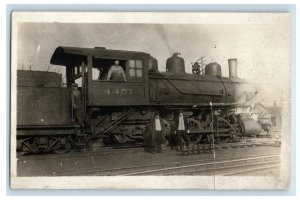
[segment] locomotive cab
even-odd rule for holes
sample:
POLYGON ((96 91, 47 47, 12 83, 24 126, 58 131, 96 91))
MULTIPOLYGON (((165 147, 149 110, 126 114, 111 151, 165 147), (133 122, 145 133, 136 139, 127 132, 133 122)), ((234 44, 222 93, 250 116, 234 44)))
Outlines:
POLYGON ((148 53, 132 51, 111 50, 100 47, 90 48, 58 47, 55 51, 50 62, 51 64, 67 66, 66 67, 67 86, 70 87, 73 82, 79 83, 83 96, 84 107, 122 106, 135 105, 146 105, 149 101, 149 88, 146 84, 148 81, 148 72, 149 62, 151 65, 151 70, 156 71, 157 69, 157 63, 148 53), (110 67, 113 66, 115 61, 118 61, 124 72, 126 77, 126 81, 122 80, 109 80, 108 75, 110 67))

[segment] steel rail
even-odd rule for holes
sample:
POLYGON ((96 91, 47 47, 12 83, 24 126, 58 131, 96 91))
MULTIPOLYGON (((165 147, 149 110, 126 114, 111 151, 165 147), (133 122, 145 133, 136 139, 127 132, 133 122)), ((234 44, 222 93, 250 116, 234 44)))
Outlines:
POLYGON ((263 167, 252 168, 243 170, 232 171, 227 173, 219 174, 216 175, 220 176, 226 176, 236 174, 246 173, 247 172, 260 170, 267 169, 275 168, 280 167, 280 164, 276 164, 276 165, 267 166, 263 167))
MULTIPOLYGON (((213 169, 205 169, 193 170, 181 172, 174 172, 168 173, 163 175, 173 175, 178 174, 180 173, 181 175, 184 174, 190 174, 202 172, 215 170, 217 171, 229 169, 240 167, 247 167, 260 165, 264 165, 271 164, 280 163, 280 160, 276 160, 278 161, 272 161, 260 162, 245 164, 236 165, 232 166, 220 167, 216 167, 213 169)), ((222 176, 228 174, 239 172, 240 171, 230 171, 232 172, 224 173, 217 173, 214 175, 218 176, 222 176)))
POLYGON ((208 163, 202 163, 190 165, 185 165, 177 167, 171 167, 160 169, 152 170, 142 171, 130 173, 125 174, 121 174, 121 176, 125 176, 141 174, 145 174, 154 172, 165 171, 173 169, 178 169, 194 167, 199 166, 204 166, 211 165, 222 164, 235 162, 246 161, 258 159, 273 157, 278 157, 278 155, 272 155, 270 156, 257 156, 249 158, 238 159, 222 161, 216 161, 208 163))
POLYGON ((218 161, 214 161, 214 159, 204 159, 182 162, 174 162, 166 164, 158 164, 160 163, 149 165, 141 165, 126 167, 107 169, 97 169, 78 172, 66 173, 61 174, 57 174, 55 175, 62 176, 83 175, 91 174, 95 173, 107 175, 107 174, 111 175, 112 174, 123 176, 136 175, 145 173, 165 171, 173 169, 179 169, 198 166, 207 166, 212 165, 217 163, 221 164, 233 162, 237 162, 243 160, 252 160, 260 158, 260 159, 264 158, 273 157, 278 157, 278 155, 276 154, 265 154, 263 155, 253 155, 253 156, 249 158, 249 156, 238 157, 220 158, 216 160, 218 161), (159 169, 141 171, 140 169, 146 168, 150 168, 152 167, 156 167, 159 169), (124 171, 129 171, 132 170, 139 170, 134 172, 128 173, 124 173, 124 171), (168 166, 173 166, 171 165, 175 165, 175 167, 165 167, 168 166), (188 163, 190 164, 186 165, 184 165, 188 163), (196 164, 191 164, 191 163, 195 163, 196 164), (224 160, 226 161, 221 161, 224 160), (180 165, 182 166, 177 166, 180 165))

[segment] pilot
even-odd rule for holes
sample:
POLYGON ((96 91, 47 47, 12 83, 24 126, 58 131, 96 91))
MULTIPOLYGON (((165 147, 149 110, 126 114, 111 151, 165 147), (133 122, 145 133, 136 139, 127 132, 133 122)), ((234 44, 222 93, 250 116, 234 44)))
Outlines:
POLYGON ((108 70, 107 80, 122 81, 122 79, 125 83, 126 81, 126 75, 123 69, 119 64, 119 62, 117 59, 114 63, 114 65, 110 67, 109 72, 108 70))

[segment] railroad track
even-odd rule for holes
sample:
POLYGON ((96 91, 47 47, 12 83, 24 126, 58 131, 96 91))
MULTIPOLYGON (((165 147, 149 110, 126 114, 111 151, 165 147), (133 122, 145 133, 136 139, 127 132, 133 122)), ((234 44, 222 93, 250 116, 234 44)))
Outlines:
MULTIPOLYGON (((88 154, 106 155, 124 153, 129 153, 140 152, 144 151, 144 149, 142 145, 134 145, 136 146, 104 147, 100 148, 96 150, 92 148, 87 148, 82 150, 72 151, 62 154, 52 154, 30 155, 23 155, 20 153, 17 154, 17 157, 21 158, 22 157, 35 157, 36 160, 48 158, 46 159, 55 159, 84 157, 88 154)), ((220 144, 216 144, 214 148, 216 150, 228 149, 233 148, 245 148, 249 147, 266 146, 279 146, 273 142, 275 141, 261 141, 257 140, 259 141, 243 142, 230 143, 220 144)), ((171 147, 167 147, 162 150, 166 151, 169 151, 171 147)), ((205 150, 201 151, 205 153, 205 150)))
POLYGON ((55 175, 62 176, 142 176, 165 175, 169 176, 174 175, 199 175, 208 176, 215 175, 222 176, 237 175, 242 174, 246 172, 248 173, 252 171, 265 170, 276 168, 280 167, 280 159, 279 155, 275 154, 268 154, 264 155, 247 156, 239 157, 235 157, 215 159, 197 160, 182 162, 175 162, 164 164, 142 165, 133 166, 129 167, 108 169, 95 169, 91 170, 72 173, 57 174, 55 175))

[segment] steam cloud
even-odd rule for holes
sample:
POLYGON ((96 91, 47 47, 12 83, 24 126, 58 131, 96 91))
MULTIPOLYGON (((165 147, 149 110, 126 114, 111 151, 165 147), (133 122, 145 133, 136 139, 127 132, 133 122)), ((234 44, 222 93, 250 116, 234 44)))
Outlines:
POLYGON ((163 26, 161 25, 157 25, 156 28, 157 31, 161 36, 163 40, 161 41, 165 42, 166 45, 171 56, 174 52, 174 49, 173 51, 168 40, 167 35, 166 37, 166 32, 163 26))
POLYGON ((236 86, 236 102, 239 104, 246 106, 251 106, 253 109, 254 106, 262 101, 262 96, 258 89, 254 84, 248 83, 244 83, 236 86))

